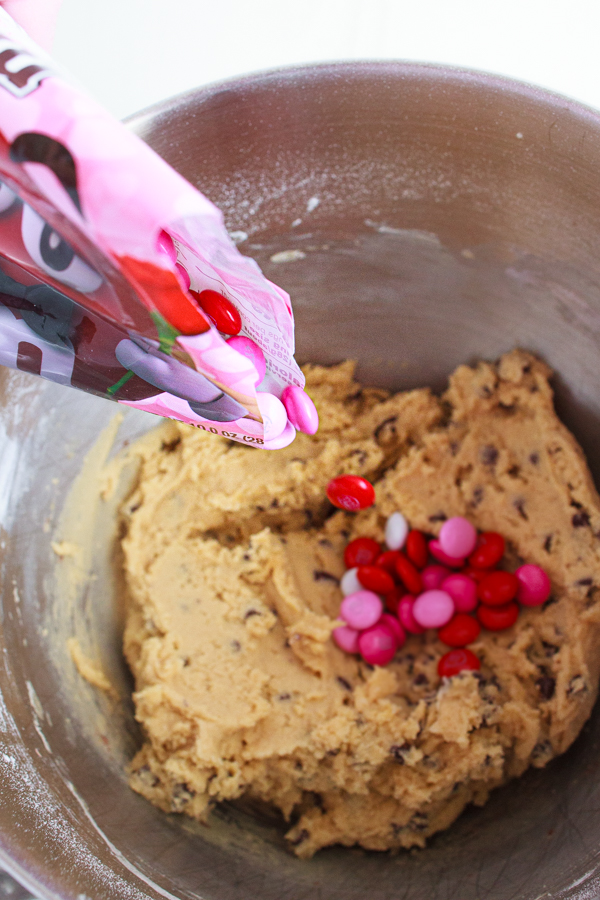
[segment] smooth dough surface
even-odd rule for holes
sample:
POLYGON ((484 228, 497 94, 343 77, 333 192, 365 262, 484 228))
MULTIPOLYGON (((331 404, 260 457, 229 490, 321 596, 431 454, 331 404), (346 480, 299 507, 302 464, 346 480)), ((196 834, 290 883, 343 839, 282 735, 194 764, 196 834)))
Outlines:
POLYGON ((286 838, 302 858, 329 844, 360 845, 369 849, 422 846, 431 834, 450 825, 468 803, 483 804, 491 789, 564 751, 578 734, 595 700, 599 676, 600 570, 600 504, 579 446, 554 414, 548 367, 528 354, 515 350, 496 363, 457 368, 442 399, 425 389, 393 395, 361 388, 353 379, 353 366, 307 367, 307 388, 319 408, 322 425, 316 437, 299 436, 289 448, 267 454, 171 422, 161 427, 159 440, 141 447, 140 479, 125 508, 124 560, 129 596, 124 650, 136 680, 135 707, 147 738, 131 765, 131 786, 161 808, 203 818, 217 801, 242 798, 279 807, 289 824, 286 838), (432 633, 409 638, 390 666, 374 669, 337 649, 330 638, 340 606, 344 545, 355 535, 370 535, 382 541, 385 518, 400 509, 414 527, 436 535, 446 517, 464 514, 481 530, 499 530, 506 538, 511 569, 523 561, 540 564, 552 579, 553 595, 543 608, 523 609, 514 628, 498 633, 484 632, 472 647, 482 661, 481 671, 439 681, 436 662, 447 649, 432 633), (376 484, 376 506, 356 515, 333 510, 324 497, 328 480, 341 473, 360 473, 376 484))

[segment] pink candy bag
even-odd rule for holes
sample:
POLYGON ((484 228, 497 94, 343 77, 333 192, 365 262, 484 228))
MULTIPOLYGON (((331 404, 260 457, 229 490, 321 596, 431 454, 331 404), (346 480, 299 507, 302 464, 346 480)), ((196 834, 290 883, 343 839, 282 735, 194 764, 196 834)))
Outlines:
POLYGON ((294 324, 289 295, 263 277, 256 263, 240 254, 228 236, 219 211, 138 138, 55 71, 52 62, 0 8, 0 364, 25 371, 253 445, 274 449, 288 445, 295 437, 295 426, 316 430, 316 413, 302 388, 305 380, 294 359, 294 324), (203 291, 215 291, 242 325, 231 347, 202 308, 203 291))

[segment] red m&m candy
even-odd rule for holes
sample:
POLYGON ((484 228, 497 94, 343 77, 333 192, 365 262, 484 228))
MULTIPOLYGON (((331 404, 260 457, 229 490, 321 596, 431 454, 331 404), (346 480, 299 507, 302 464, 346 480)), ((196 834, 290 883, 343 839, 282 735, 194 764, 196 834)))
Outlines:
POLYGON ((463 671, 468 670, 476 671, 480 669, 480 661, 476 655, 471 651, 465 648, 452 650, 442 656, 438 663, 438 674, 442 677, 451 677, 463 671))
POLYGON ((360 583, 363 587, 376 593, 386 595, 393 591, 395 584, 394 580, 390 574, 383 569, 372 565, 366 566, 358 566, 357 577, 360 583))
POLYGON ((369 507, 375 502, 375 492, 373 486, 364 478, 354 475, 343 475, 330 480, 326 490, 327 496, 331 503, 338 508, 350 511, 358 511, 369 507))
POLYGON ((513 600, 517 593, 519 586, 519 582, 517 578, 514 574, 502 571, 495 571, 486 576, 478 585, 478 594, 480 601, 488 606, 502 606, 513 600))
POLYGON ((486 570, 477 568, 469 565, 460 570, 460 574, 467 576, 475 582, 478 583, 490 573, 486 570))
POLYGON ((452 647, 463 647, 471 643, 476 640, 480 633, 480 623, 473 617, 463 613, 458 613, 446 625, 439 629, 438 634, 439 639, 444 643, 452 647))
POLYGON ((387 550, 380 555, 375 561, 375 565, 383 569, 390 574, 394 575, 396 571, 395 565, 398 554, 397 551, 387 550))
POLYGON ((400 601, 406 596, 406 589, 403 587, 394 587, 394 589, 385 595, 385 600, 384 600, 386 609, 393 614, 398 614, 400 601))
POLYGON ((509 628, 516 623, 519 613, 519 608, 517 603, 513 601, 501 606, 490 606, 480 605, 477 610, 477 617, 482 626, 488 630, 493 631, 499 631, 509 628))
POLYGON ((380 544, 372 538, 366 537, 360 537, 349 542, 344 551, 344 561, 347 569, 350 569, 362 566, 370 566, 374 564, 376 559, 380 556, 381 550, 380 544))
POLYGON ((503 537, 499 533, 493 532, 484 532, 479 535, 475 549, 469 557, 469 564, 475 568, 480 569, 492 568, 498 564, 504 555, 505 549, 505 542, 503 537))
POLYGON ((407 537, 405 548, 405 552, 410 561, 419 569, 423 569, 426 566, 428 558, 428 549, 426 539, 422 532, 415 530, 411 530, 407 537))
POLYGON ((225 297, 221 294, 213 290, 208 289, 199 293, 192 291, 202 309, 210 318, 214 323, 217 329, 221 332, 228 335, 238 335, 242 327, 242 322, 241 317, 236 307, 225 297))
POLYGON ((418 595, 422 592, 423 588, 422 580, 419 572, 411 561, 399 550, 396 562, 396 572, 406 587, 408 592, 414 595, 418 595))

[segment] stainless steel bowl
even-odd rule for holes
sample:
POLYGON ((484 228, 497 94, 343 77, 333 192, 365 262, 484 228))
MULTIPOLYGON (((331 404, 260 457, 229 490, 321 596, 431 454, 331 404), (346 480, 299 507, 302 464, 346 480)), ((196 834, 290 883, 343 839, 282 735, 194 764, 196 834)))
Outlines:
MULTIPOLYGON (((558 412, 582 443, 596 477, 600 477, 600 115, 530 87, 479 74, 402 63, 322 65, 261 75, 193 92, 140 114, 130 123, 154 148, 223 209, 230 230, 247 234, 240 246, 294 297, 299 359, 328 363, 355 356, 364 381, 398 389, 427 383, 439 388, 455 365, 522 345, 542 355, 555 368, 558 412), (283 250, 300 250, 290 262, 272 261, 283 250)), ((216 900, 483 900, 547 900, 600 897, 600 717, 596 714, 566 756, 495 793, 485 809, 469 811, 425 850, 392 856, 331 848, 305 863, 287 855, 276 823, 227 806, 218 810, 207 827, 160 813, 128 789, 123 769, 138 739, 130 706, 116 705, 77 677, 64 644, 75 632, 125 694, 130 681, 121 661, 117 571, 107 549, 111 510, 81 509, 80 528, 97 528, 98 540, 83 569, 93 574, 68 583, 50 546, 65 499, 88 451, 115 414, 115 405, 8 371, 1 379, 0 550, 2 554, 2 613, 0 677, 0 834, 5 864, 44 898, 111 900, 170 897, 216 900)), ((152 418, 128 411, 116 439, 116 448, 155 424, 152 418)))

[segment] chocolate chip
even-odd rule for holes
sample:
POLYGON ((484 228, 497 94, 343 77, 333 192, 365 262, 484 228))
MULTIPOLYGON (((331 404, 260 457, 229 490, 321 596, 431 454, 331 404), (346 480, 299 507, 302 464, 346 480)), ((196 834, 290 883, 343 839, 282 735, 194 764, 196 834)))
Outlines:
POLYGON ((416 812, 412 817, 408 824, 412 831, 424 831, 428 829, 429 823, 428 817, 426 813, 420 812, 416 812))
POLYGON ((544 649, 546 657, 551 657, 558 653, 560 649, 559 647, 543 640, 542 641, 542 645, 544 649))
POLYGON ((331 581, 337 585, 339 583, 339 579, 335 576, 327 571, 321 570, 313 570, 313 577, 315 581, 320 581, 322 580, 331 581))
POLYGON ((495 465, 498 459, 499 453, 498 449, 492 445, 487 445, 481 448, 480 455, 481 462, 485 465, 491 466, 495 465))
POLYGON ((178 812, 188 805, 195 796, 195 792, 186 783, 181 783, 174 786, 173 791, 171 805, 172 809, 178 812))
POLYGON ((551 743, 547 739, 536 744, 532 752, 532 758, 538 760, 550 757, 552 755, 553 749, 551 743))
POLYGON ((517 408, 516 404, 506 404, 502 402, 498 402, 498 408, 508 415, 512 415, 516 412, 517 408))
POLYGON ((281 694, 276 697, 280 701, 285 701, 291 699, 291 694, 287 692, 281 694))
POLYGON ((509 468, 507 473, 510 477, 514 478, 518 478, 520 474, 520 468, 517 464, 513 465, 509 468))
POLYGON ((588 513, 584 509, 574 514, 572 518, 572 523, 573 527, 577 528, 591 525, 590 524, 590 518, 588 513))
POLYGON ((262 614, 259 610, 254 609, 250 609, 245 613, 244 618, 246 620, 250 618, 250 617, 263 615, 262 614))
POLYGON ((545 538, 544 542, 543 547, 546 552, 549 553, 551 552, 551 548, 553 539, 553 535, 549 535, 545 538))
POLYGON ((271 508, 278 508, 279 506, 279 500, 276 498, 274 498, 271 503, 271 508))
POLYGON ((309 838, 309 833, 306 829, 302 829, 296 837, 292 839, 289 839, 289 844, 294 847, 297 846, 309 838))
POLYGON ((398 416, 392 416, 380 423, 374 431, 374 438, 379 443, 390 443, 397 435, 397 429, 395 425, 398 416))
POLYGON ((554 696, 556 683, 554 678, 545 675, 536 681, 536 685, 543 700, 549 700, 554 696))
POLYGON ((405 756, 407 752, 412 748, 409 742, 405 742, 401 745, 392 745, 390 748, 390 753, 398 763, 403 764, 405 763, 405 756))
POLYGON ((412 682, 416 686, 421 686, 428 685, 429 683, 428 679, 424 673, 419 673, 412 682))
POLYGON ((183 667, 189 667, 191 663, 189 656, 182 659, 183 667))
POLYGON ((346 679, 341 676, 337 676, 337 680, 338 682, 345 690, 349 691, 353 690, 351 685, 346 679))
POLYGON ((161 446, 161 450, 167 453, 171 453, 174 452, 181 442, 181 437, 178 437, 168 442, 162 442, 161 446))
POLYGON ((231 649, 235 652, 239 652, 241 649, 241 643, 237 640, 233 639, 230 643, 231 649))
POLYGON ((442 511, 439 512, 428 517, 428 521, 433 523, 440 522, 445 522, 447 519, 447 515, 442 511))
POLYGON ((484 488, 478 485, 473 491, 471 502, 471 506, 475 507, 479 506, 483 499, 484 495, 484 488))
POLYGON ((593 580, 590 576, 585 578, 580 579, 575 583, 576 585, 577 586, 590 586, 593 584, 593 580))
POLYGON ((525 502, 523 498, 518 498, 513 501, 513 505, 523 520, 528 521, 528 516, 525 510, 525 502))
POLYGON ((539 454, 536 452, 530 454, 529 459, 530 463, 535 466, 539 465, 540 459, 539 454))
POLYGON ((367 459, 367 453, 364 451, 359 449, 355 449, 351 451, 350 456, 358 456, 358 465, 363 466, 367 459))

